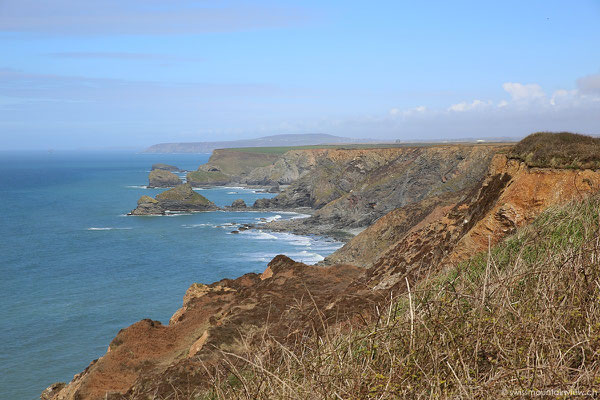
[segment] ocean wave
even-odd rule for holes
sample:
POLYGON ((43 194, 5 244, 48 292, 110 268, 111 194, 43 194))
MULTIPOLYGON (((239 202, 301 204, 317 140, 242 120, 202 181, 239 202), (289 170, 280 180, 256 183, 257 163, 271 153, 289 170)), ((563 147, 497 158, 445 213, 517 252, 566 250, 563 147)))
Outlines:
POLYGON ((270 252, 266 253, 252 253, 244 254, 244 256, 253 261, 265 262, 266 263, 270 262, 273 258, 279 254, 283 254, 289 257, 295 261, 301 262, 309 265, 313 265, 325 259, 323 256, 317 253, 308 251, 303 251, 299 252, 292 252, 274 253, 270 252))
POLYGON ((149 188, 145 185, 128 185, 125 187, 129 188, 140 189, 147 189, 149 188))
POLYGON ((265 240, 277 240, 279 239, 276 235, 268 233, 261 231, 256 231, 248 230, 241 233, 244 234, 242 235, 251 237, 252 239, 265 240))
POLYGON ((306 214, 299 214, 295 215, 289 218, 293 220, 294 219, 301 219, 308 218, 312 215, 306 214))
POLYGON ((128 227, 90 227, 86 229, 89 231, 99 231, 118 230, 130 230, 134 228, 128 227))
POLYGON ((258 224, 264 224, 266 223, 275 221, 282 218, 282 216, 278 214, 277 215, 268 217, 264 217, 256 218, 258 224))
POLYGON ((166 210, 164 216, 168 217, 172 217, 185 216, 194 215, 191 213, 182 212, 178 212, 167 210, 166 210))
POLYGON ((217 227, 213 224, 209 223, 201 223, 199 224, 186 224, 180 225, 184 228, 188 229, 202 227, 217 227))

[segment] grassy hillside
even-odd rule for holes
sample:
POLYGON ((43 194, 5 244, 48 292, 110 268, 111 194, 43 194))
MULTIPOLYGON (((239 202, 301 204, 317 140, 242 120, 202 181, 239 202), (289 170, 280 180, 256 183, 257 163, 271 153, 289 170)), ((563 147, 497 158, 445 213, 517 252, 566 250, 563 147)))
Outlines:
POLYGON ((532 223, 492 249, 417 285, 395 299, 387 310, 382 310, 376 323, 354 330, 325 329, 326 334, 306 338, 294 347, 287 347, 269 339, 268 327, 255 335, 263 335, 262 346, 249 348, 243 356, 223 355, 231 358, 232 368, 225 373, 214 373, 214 390, 197 398, 216 399, 295 399, 488 398, 591 398, 591 393, 600 387, 600 249, 599 223, 600 195, 545 212, 532 223), (245 367, 237 367, 241 358, 245 367))
POLYGON ((248 173, 256 168, 270 165, 278 159, 280 155, 279 153, 273 153, 257 151, 245 151, 242 149, 219 149, 214 150, 207 164, 218 168, 223 173, 232 176, 238 176, 248 173))

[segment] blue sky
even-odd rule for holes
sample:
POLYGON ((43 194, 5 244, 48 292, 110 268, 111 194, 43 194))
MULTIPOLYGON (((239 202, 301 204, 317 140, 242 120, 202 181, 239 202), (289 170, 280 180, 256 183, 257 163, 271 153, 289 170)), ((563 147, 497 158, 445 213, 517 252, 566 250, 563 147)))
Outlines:
POLYGON ((247 138, 280 133, 328 133, 342 136, 390 139, 428 139, 505 136, 518 137, 537 130, 569 130, 600 135, 600 1, 432 1, 428 2, 382 1, 365 2, 347 1, 242 1, 143 0, 88 2, 73 0, 0 0, 0 149, 111 147, 141 147, 160 142, 247 138))

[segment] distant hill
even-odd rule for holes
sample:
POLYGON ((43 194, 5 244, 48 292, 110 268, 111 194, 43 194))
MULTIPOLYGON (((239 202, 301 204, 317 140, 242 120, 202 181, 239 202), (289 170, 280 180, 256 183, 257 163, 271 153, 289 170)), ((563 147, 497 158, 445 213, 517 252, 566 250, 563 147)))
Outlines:
POLYGON ((168 143, 154 144, 142 152, 147 153, 208 153, 215 149, 224 148, 253 147, 301 146, 326 144, 349 143, 373 143, 379 141, 371 139, 356 139, 316 133, 318 134, 285 134, 268 136, 252 139, 226 141, 204 142, 168 143))

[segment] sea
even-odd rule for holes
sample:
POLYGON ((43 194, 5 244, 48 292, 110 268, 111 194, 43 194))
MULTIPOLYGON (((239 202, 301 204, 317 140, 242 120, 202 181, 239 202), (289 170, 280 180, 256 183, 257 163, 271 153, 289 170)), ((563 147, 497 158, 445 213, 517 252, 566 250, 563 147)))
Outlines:
MULTIPOLYGON (((119 330, 141 319, 150 318, 167 324, 171 315, 181 306, 186 289, 194 282, 209 283, 225 278, 234 278, 249 272, 262 272, 273 257, 281 253, 304 263, 316 263, 340 247, 341 243, 322 237, 270 232, 259 227, 267 220, 307 217, 297 213, 238 211, 221 211, 153 216, 127 216, 141 195, 154 196, 162 190, 145 188, 152 163, 168 163, 192 171, 208 160, 209 154, 136 154, 132 152, 82 152, 0 152, 0 348, 0 399, 23 400, 37 399, 44 388, 57 381, 68 382, 93 360, 103 355, 119 330), (241 224, 254 224, 256 228, 237 234, 231 234, 241 224)), ((226 206, 240 197, 250 206, 256 199, 275 195, 240 187, 216 187, 197 191, 219 206, 226 206)))

